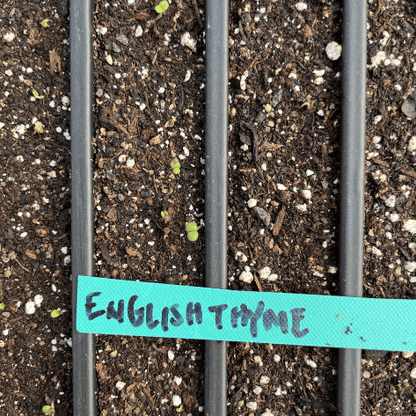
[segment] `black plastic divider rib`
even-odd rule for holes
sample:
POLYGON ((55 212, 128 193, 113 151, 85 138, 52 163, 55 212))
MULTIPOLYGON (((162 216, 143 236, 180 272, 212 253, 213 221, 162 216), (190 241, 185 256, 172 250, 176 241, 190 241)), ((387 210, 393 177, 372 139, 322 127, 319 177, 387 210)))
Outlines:
MULTIPOLYGON (((341 214, 340 221, 340 264, 339 273, 340 295, 348 296, 361 297, 363 293, 363 281, 362 277, 363 265, 364 202, 365 156, 366 79, 367 11, 366 0, 344 0, 342 71, 342 133, 340 191, 341 196, 340 205, 341 214)), ((338 368, 338 407, 341 411, 341 416, 359 416, 360 409, 361 350, 353 349, 340 349, 339 353, 338 368)))
POLYGON ((92 147, 93 127, 93 28, 92 21, 94 6, 93 0, 70 0, 70 51, 71 133, 71 193, 72 197, 71 210, 72 309, 73 387, 73 416, 92 416, 97 413, 95 392, 96 388, 95 359, 95 338, 93 334, 80 334, 76 329, 77 280, 79 275, 95 276, 94 249, 94 213, 93 190, 93 151, 92 147))
MULTIPOLYGON (((206 5, 206 132, 206 196, 205 200, 206 236, 206 286, 225 289, 227 285, 227 247, 228 177, 227 167, 228 155, 228 27, 229 5, 228 0, 207 0, 206 5)), ((227 380, 227 349, 225 341, 206 341, 205 360, 205 396, 204 413, 208 416, 226 416, 227 380)))

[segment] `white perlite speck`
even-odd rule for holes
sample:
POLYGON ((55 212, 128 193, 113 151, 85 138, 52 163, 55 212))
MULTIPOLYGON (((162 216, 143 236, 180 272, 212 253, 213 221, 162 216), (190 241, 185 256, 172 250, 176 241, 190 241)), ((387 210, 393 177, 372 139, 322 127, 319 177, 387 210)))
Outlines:
POLYGON ((307 208, 306 204, 299 204, 295 206, 297 207, 296 208, 301 211, 304 212, 308 211, 307 210, 307 208))
POLYGON ((271 269, 269 267, 265 267, 258 272, 261 279, 267 279, 271 273, 271 269))
POLYGON ((260 383, 261 384, 268 384, 270 380, 271 379, 267 376, 261 376, 260 383))
POLYGON ((404 264, 404 268, 410 273, 414 272, 416 269, 416 262, 407 262, 404 264))
POLYGON ((286 186, 285 186, 282 184, 277 184, 277 186, 278 190, 279 190, 283 191, 287 189, 286 186))
POLYGON ((42 302, 43 302, 43 296, 41 295, 36 295, 34 298, 34 302, 37 307, 40 307, 42 302))
POLYGON ((379 51, 375 56, 371 58, 371 67, 377 66, 381 64, 386 58, 386 53, 383 51, 379 51))
POLYGON ((182 381, 182 378, 180 377, 175 376, 174 379, 174 381, 178 386, 181 385, 182 381))
POLYGON ((189 70, 187 70, 184 81, 185 82, 189 81, 191 77, 191 71, 189 70))
POLYGON ((133 159, 128 159, 126 163, 126 166, 129 167, 133 168, 135 165, 135 160, 133 159))
POLYGON ((276 274, 270 274, 267 279, 270 282, 276 281, 278 279, 278 275, 276 274))
POLYGON ((382 253, 377 247, 373 246, 372 249, 372 254, 374 254, 381 257, 382 255, 382 253))
POLYGON ((416 220, 415 220, 410 219, 403 222, 403 230, 406 231, 407 231, 413 234, 416 234, 416 220))
POLYGON ((307 356, 305 356, 305 363, 311 367, 313 368, 317 368, 317 364, 307 356))
POLYGON ((30 315, 35 313, 35 303, 32 301, 28 301, 25 306, 25 310, 26 314, 30 315))
POLYGON ((240 280, 246 283, 251 283, 253 280, 253 274, 248 270, 250 270, 248 266, 247 266, 245 270, 240 274, 239 279, 240 280))
POLYGON ((8 42, 12 42, 14 40, 15 36, 14 32, 8 31, 6 31, 3 35, 4 40, 8 42))
POLYGON ((395 222, 399 219, 399 215, 396 213, 392 213, 390 216, 390 220, 391 222, 395 222))
POLYGON ((168 357, 170 361, 174 360, 174 354, 170 349, 168 352, 168 357))
POLYGON ((116 384, 116 388, 119 390, 121 390, 125 387, 126 383, 121 381, 118 381, 116 384))
POLYGON ((257 403, 255 402, 248 402, 247 404, 247 408, 251 410, 257 410, 257 403))
POLYGON ((396 197, 393 195, 389 196, 385 201, 385 205, 389 207, 393 208, 395 207, 396 197))
POLYGON ((314 70, 313 73, 318 77, 322 77, 325 73, 325 69, 321 70, 314 70))
POLYGON ((25 125, 21 124, 16 127, 16 133, 20 135, 23 135, 26 131, 27 130, 25 125))
POLYGON ((254 390, 253 388, 253 392, 257 395, 258 395, 262 392, 262 388, 259 386, 257 386, 254 390))
POLYGON ((416 151, 416 136, 414 136, 409 140, 408 149, 407 147, 408 152, 412 153, 416 151))
POLYGON ((336 42, 332 41, 334 42, 330 42, 326 47, 326 53, 329 59, 334 60, 334 61, 340 58, 342 49, 341 45, 340 45, 336 42))
POLYGON ((266 409, 266 413, 265 411, 261 416, 274 416, 272 412, 268 409, 266 409))
POLYGON ((249 199, 248 203, 248 207, 251 208, 255 207, 257 204, 257 200, 252 198, 250 199, 249 199))
POLYGON ((311 191, 309 190, 303 190, 302 193, 303 197, 308 200, 312 199, 311 198, 311 191))
POLYGON ((300 3, 296 3, 295 6, 298 11, 303 11, 307 9, 307 4, 303 2, 298 2, 300 3))
POLYGON ((181 405, 181 399, 178 395, 174 395, 172 398, 172 402, 173 406, 177 407, 181 405))
POLYGON ((412 369, 410 375, 411 378, 416 378, 416 367, 412 369))
POLYGON ((314 171, 308 169, 306 172, 306 174, 308 177, 314 175, 314 171))
POLYGON ((407 352, 403 352, 402 355, 404 358, 408 358, 412 357, 414 353, 411 351, 407 352))
POLYGON ((282 360, 281 359, 280 355, 276 354, 275 354, 273 358, 273 360, 277 363, 278 363, 282 360))
POLYGON ((189 32, 187 32, 183 34, 181 38, 181 42, 182 46, 186 46, 195 52, 196 50, 196 43, 197 43, 195 39, 191 38, 189 32))
POLYGON ((142 36, 143 32, 143 29, 141 25, 138 25, 135 31, 135 36, 138 37, 142 36))
POLYGON ((113 65, 113 60, 111 56, 112 55, 107 55, 105 58, 106 62, 110 65, 113 65))

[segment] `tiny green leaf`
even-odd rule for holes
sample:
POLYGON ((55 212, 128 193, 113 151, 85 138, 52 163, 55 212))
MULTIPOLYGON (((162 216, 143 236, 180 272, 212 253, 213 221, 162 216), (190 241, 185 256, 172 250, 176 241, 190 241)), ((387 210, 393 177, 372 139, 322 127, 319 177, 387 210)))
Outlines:
POLYGON ((156 12, 160 14, 167 10, 169 6, 169 3, 166 1, 161 1, 155 8, 156 12))
POLYGON ((44 127, 42 123, 43 122, 38 121, 36 122, 35 123, 35 131, 39 133, 43 133, 43 127, 44 127))
POLYGON ((267 105, 264 105, 265 110, 268 114, 272 109, 272 108, 270 104, 266 104, 267 105))
POLYGON ((197 231, 198 228, 196 223, 195 222, 191 222, 186 225, 186 229, 188 233, 193 231, 197 231))
POLYGON ((0 310, 3 310, 4 308, 4 303, 0 303, 0 310))
POLYGON ((55 411, 51 406, 47 405, 46 405, 44 406, 43 406, 42 410, 46 415, 50 415, 54 413, 55 411))
POLYGON ((178 159, 176 157, 175 159, 171 161, 171 165, 174 174, 179 174, 180 172, 180 163, 178 159))
POLYGON ((51 316, 52 318, 56 318, 60 316, 61 312, 61 308, 58 308, 56 309, 51 312, 51 316))
POLYGON ((179 413, 181 413, 183 409, 183 405, 182 405, 175 410, 179 413))
POLYGON ((39 95, 39 93, 35 90, 32 91, 32 92, 35 98, 36 96, 36 99, 39 95))
POLYGON ((42 21, 41 24, 44 28, 46 28, 50 25, 48 25, 48 20, 46 19, 42 21))
POLYGON ((161 214, 162 217, 164 218, 169 216, 168 211, 162 211, 161 214))
POLYGON ((188 233, 188 239, 191 241, 196 241, 198 238, 198 233, 197 231, 193 231, 188 233))

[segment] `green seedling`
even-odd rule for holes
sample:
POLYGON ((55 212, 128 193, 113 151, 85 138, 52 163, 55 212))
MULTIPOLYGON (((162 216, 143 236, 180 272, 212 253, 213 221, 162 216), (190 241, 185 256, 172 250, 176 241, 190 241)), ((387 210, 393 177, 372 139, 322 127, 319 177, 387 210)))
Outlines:
POLYGON ((56 318, 60 316, 63 312, 61 309, 62 308, 58 308, 56 309, 51 312, 51 316, 52 318, 56 318))
POLYGON ((275 70, 275 75, 277 75, 281 70, 281 68, 279 68, 275 70))
POLYGON ((39 97, 39 93, 35 90, 32 91, 34 97, 37 98, 39 97))
POLYGON ((267 104, 262 107, 264 107, 266 112, 269 113, 272 109, 271 105, 269 104, 267 104))
POLYGON ((161 14, 168 9, 169 5, 170 4, 166 1, 161 1, 155 8, 156 12, 160 14, 161 14))
POLYGON ((186 230, 188 234, 188 239, 191 241, 196 241, 198 238, 198 228, 196 223, 195 222, 191 222, 186 225, 186 230))
POLYGON ((46 19, 42 21, 41 24, 44 28, 45 28, 49 27, 48 22, 50 20, 46 19))
POLYGON ((47 415, 51 415, 55 413, 55 411, 51 406, 47 405, 45 405, 44 407, 43 405, 42 411, 47 415))
POLYGON ((162 218, 163 218, 167 219, 169 216, 168 211, 162 211, 161 214, 162 218))
POLYGON ((179 413, 181 413, 183 409, 183 405, 182 405, 175 410, 179 413))
POLYGON ((179 174, 180 172, 180 163, 178 159, 176 157, 175 159, 171 161, 171 166, 173 169, 173 173, 175 174, 179 174))
POLYGON ((35 131, 38 133, 43 133, 44 129, 44 127, 42 123, 43 122, 38 121, 36 122, 35 123, 35 131))
POLYGON ((0 310, 3 310, 4 308, 4 303, 0 303, 0 310))

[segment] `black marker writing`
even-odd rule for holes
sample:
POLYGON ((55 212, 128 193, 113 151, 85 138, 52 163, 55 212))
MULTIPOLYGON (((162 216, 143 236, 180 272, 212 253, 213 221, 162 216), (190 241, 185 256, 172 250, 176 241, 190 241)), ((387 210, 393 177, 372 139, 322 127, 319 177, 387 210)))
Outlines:
POLYGON ((189 326, 193 325, 193 317, 194 313, 196 316, 196 320, 197 324, 201 324, 202 322, 202 310, 200 302, 196 302, 194 307, 194 305, 192 301, 187 304, 186 311, 186 319, 187 323, 189 326))
POLYGON ((304 319, 304 315, 301 315, 305 312, 305 308, 296 308, 289 311, 292 315, 292 330, 291 328, 292 333, 296 338, 300 338, 308 334, 310 330, 306 328, 301 331, 300 330, 300 321, 304 319))
MULTIPOLYGON (((184 319, 180 312, 179 313, 178 309, 180 305, 179 304, 175 304, 170 307, 170 311, 171 311, 174 317, 173 316, 170 320, 170 322, 173 326, 178 327, 184 323, 184 319)), ((202 322, 202 314, 201 316, 201 320, 202 322)), ((197 322, 200 323, 202 323, 201 322, 197 322)))
POLYGON ((220 305, 207 307, 210 312, 215 312, 215 321, 216 327, 217 329, 221 329, 223 328, 222 323, 222 312, 228 308, 228 306, 227 304, 224 304, 220 305))
POLYGON ((104 314, 106 310, 97 310, 99 311, 92 312, 92 308, 93 308, 98 305, 97 304, 92 302, 92 298, 101 295, 101 292, 95 292, 88 294, 86 297, 85 311, 89 321, 91 321, 96 318, 104 314))
POLYGON ((241 304, 241 310, 238 310, 238 307, 234 307, 231 311, 231 324, 234 329, 238 326, 238 318, 241 317, 241 324, 244 328, 247 324, 250 319, 250 332, 253 338, 256 338, 258 334, 257 322, 260 318, 263 313, 265 307, 264 302, 260 301, 257 307, 255 312, 247 308, 246 304, 241 304))
POLYGON ((113 319, 111 318, 118 320, 119 324, 124 322, 124 300, 120 300, 118 303, 118 307, 116 311, 114 308, 114 301, 109 302, 107 309, 107 313, 106 315, 107 319, 113 319))
POLYGON ((280 327, 283 334, 287 334, 288 332, 288 320, 287 315, 285 311, 281 311, 279 312, 277 317, 272 309, 268 309, 263 315, 263 324, 266 331, 269 331, 272 327, 273 325, 277 327, 280 327))
POLYGON ((148 303, 146 307, 146 324, 149 329, 154 329, 159 323, 159 321, 157 320, 153 320, 153 305, 152 303, 148 303))
POLYGON ((128 312, 128 318, 131 324, 135 327, 139 327, 143 324, 144 320, 144 307, 135 310, 134 307, 135 301, 139 298, 137 297, 139 296, 135 295, 129 298, 128 307, 127 314, 128 312), (136 314, 138 315, 136 318, 136 314))

